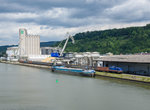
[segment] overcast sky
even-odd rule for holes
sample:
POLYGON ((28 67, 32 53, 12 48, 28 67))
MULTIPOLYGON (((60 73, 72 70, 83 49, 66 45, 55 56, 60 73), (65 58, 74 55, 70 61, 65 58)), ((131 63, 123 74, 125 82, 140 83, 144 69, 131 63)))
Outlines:
POLYGON ((73 35, 79 32, 91 31, 96 30, 101 30, 113 28, 117 28, 133 26, 142 26, 150 22, 150 0, 0 0, 0 45, 14 44, 18 44, 18 40, 19 38, 18 34, 19 28, 24 28, 28 29, 28 34, 37 34, 41 36, 41 41, 53 41, 60 40, 64 39, 65 34, 68 32, 73 35))

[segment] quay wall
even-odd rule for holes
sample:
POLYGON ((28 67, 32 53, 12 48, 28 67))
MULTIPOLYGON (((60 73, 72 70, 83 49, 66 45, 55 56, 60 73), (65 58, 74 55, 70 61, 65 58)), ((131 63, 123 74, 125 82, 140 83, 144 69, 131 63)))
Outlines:
POLYGON ((33 67, 42 68, 51 69, 51 66, 43 65, 30 64, 26 63, 15 62, 1 61, 0 62, 1 63, 11 64, 18 65, 26 66, 33 67))
POLYGON ((146 83, 150 83, 150 77, 146 76, 137 75, 125 74, 118 74, 114 73, 100 72, 96 72, 96 76, 100 76, 113 78, 125 80, 129 80, 133 81, 146 83))

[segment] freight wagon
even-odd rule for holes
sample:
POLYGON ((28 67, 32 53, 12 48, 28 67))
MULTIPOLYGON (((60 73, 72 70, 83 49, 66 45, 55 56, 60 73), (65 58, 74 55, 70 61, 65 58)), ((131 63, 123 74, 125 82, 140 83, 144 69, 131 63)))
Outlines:
POLYGON ((122 73, 123 72, 122 68, 114 66, 110 67, 98 67, 95 69, 96 71, 105 72, 118 73, 122 73))

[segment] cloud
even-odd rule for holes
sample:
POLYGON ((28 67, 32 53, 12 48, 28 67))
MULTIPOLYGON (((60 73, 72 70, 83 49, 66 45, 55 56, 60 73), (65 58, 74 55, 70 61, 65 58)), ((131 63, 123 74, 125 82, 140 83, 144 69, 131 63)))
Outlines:
POLYGON ((67 0, 12 0, 1 0, 0 9, 0 45, 9 44, 13 44, 18 43, 18 30, 23 27, 28 29, 29 33, 34 34, 38 34, 41 36, 41 40, 44 41, 56 40, 60 40, 64 39, 66 32, 70 32, 71 34, 75 34, 79 32, 82 32, 96 30, 101 30, 113 28, 118 28, 132 26, 140 26, 150 22, 150 9, 149 11, 150 1, 148 0, 125 0, 127 1, 121 0, 73 0, 75 1, 67 0))
POLYGON ((108 17, 109 16, 112 20, 117 21, 117 20, 121 22, 133 22, 138 21, 136 22, 144 21, 148 21, 150 18, 150 11, 148 7, 150 6, 150 1, 148 0, 129 0, 124 3, 120 5, 117 5, 111 8, 107 9, 106 8, 105 14, 106 12, 108 17))

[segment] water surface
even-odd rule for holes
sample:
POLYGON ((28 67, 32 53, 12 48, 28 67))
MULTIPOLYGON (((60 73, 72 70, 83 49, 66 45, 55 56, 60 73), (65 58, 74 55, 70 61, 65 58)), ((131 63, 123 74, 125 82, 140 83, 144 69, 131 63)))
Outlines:
POLYGON ((21 66, 16 65, 4 64, 0 63, 0 110, 150 110, 150 89, 149 85, 143 84, 139 84, 122 81, 99 78, 90 78, 70 75, 66 75, 57 73, 51 73, 49 69, 43 69, 21 66))

